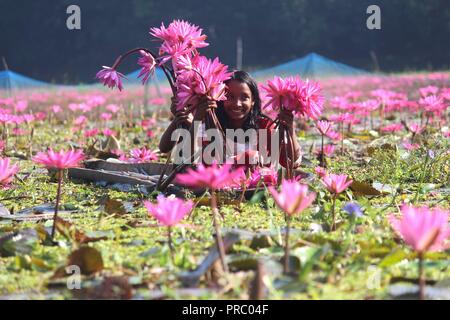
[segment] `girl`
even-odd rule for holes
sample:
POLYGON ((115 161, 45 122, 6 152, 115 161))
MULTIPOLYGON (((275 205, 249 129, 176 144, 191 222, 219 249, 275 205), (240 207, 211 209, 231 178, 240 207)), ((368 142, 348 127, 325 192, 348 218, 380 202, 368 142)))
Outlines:
MULTIPOLYGON (((255 129, 257 133, 259 129, 263 129, 268 130, 267 135, 267 145, 262 145, 258 139, 257 147, 259 151, 263 148, 266 148, 266 152, 270 155, 270 139, 271 133, 275 130, 275 126, 272 120, 261 113, 261 101, 257 84, 246 71, 235 71, 230 79, 225 82, 227 86, 227 100, 217 102, 206 97, 201 98, 195 108, 194 114, 191 114, 192 106, 189 106, 182 111, 174 112, 176 101, 172 97, 172 105, 171 109, 174 114, 175 118, 164 133, 160 141, 159 148, 162 153, 167 153, 173 148, 176 142, 171 140, 172 132, 179 126, 186 128, 190 127, 192 121, 202 121, 206 116, 208 109, 215 109, 217 117, 224 131, 227 129, 255 129)), ((286 154, 290 161, 293 159, 294 166, 298 166, 301 160, 301 156, 300 147, 297 141, 294 128, 294 119, 291 111, 283 110, 279 116, 280 122, 285 126, 293 142, 293 146, 286 144, 288 143, 279 137, 279 163, 286 168, 286 154)), ((234 158, 236 159, 241 151, 244 151, 246 146, 235 146, 238 152, 234 158)), ((249 157, 247 151, 245 161, 246 165, 249 161, 249 157)))

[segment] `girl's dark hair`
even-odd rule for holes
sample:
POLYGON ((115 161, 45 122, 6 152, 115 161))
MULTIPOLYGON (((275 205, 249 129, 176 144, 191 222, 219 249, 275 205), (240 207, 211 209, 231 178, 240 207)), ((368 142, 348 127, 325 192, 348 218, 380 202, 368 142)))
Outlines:
MULTIPOLYGON (((253 107, 247 117, 242 129, 246 130, 252 128, 257 130, 257 120, 263 116, 261 110, 261 100, 257 83, 248 73, 244 71, 239 70, 234 72, 230 79, 225 82, 225 84, 233 80, 243 83, 247 84, 251 92, 254 103, 253 107)), ((217 116, 223 128, 229 128, 229 120, 224 110, 224 105, 223 101, 218 101, 217 116)))

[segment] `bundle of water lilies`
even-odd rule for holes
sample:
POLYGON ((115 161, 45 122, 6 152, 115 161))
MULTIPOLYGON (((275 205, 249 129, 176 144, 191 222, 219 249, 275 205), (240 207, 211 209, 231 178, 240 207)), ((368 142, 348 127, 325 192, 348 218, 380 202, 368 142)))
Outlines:
MULTIPOLYGON (((202 29, 185 21, 175 20, 166 28, 163 23, 160 28, 151 28, 150 34, 162 42, 157 55, 147 48, 139 48, 133 49, 118 57, 112 67, 105 67, 97 73, 97 78, 106 85, 111 88, 123 89, 122 80, 124 75, 117 71, 124 58, 134 53, 139 53, 140 57, 137 62, 142 68, 138 76, 143 78, 141 83, 145 84, 155 71, 156 66, 161 67, 165 74, 172 90, 173 94, 177 99, 177 110, 183 109, 189 100, 191 103, 205 95, 217 101, 225 100, 225 81, 229 79, 231 74, 227 66, 221 63, 217 57, 213 60, 199 54, 198 50, 209 45, 206 41, 206 35, 202 34, 202 29)), ((217 119, 213 118, 214 124, 219 125, 217 119)))

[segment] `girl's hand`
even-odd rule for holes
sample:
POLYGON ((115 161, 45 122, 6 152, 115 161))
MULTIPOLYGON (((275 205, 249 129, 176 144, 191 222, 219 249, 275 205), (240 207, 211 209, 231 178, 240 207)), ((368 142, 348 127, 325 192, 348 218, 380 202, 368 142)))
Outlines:
POLYGON ((205 96, 201 98, 200 98, 199 102, 196 108, 196 111, 194 119, 197 120, 203 120, 205 117, 208 110, 212 110, 217 108, 217 104, 215 100, 213 100, 209 97, 205 96))
POLYGON ((170 109, 171 111, 174 116, 174 120, 173 120, 177 126, 186 124, 187 125, 191 125, 192 122, 194 117, 192 113, 193 106, 191 102, 195 101, 194 97, 188 100, 186 104, 188 104, 180 110, 177 110, 177 106, 178 102, 177 98, 174 95, 171 99, 171 105, 170 109))
POLYGON ((294 117, 293 112, 285 109, 282 109, 279 114, 279 116, 280 124, 284 125, 290 132, 293 132, 294 117))
POLYGON ((175 114, 175 118, 174 120, 177 125, 181 125, 185 124, 190 126, 191 125, 194 118, 194 117, 190 109, 189 109, 183 108, 185 109, 176 112, 175 114))

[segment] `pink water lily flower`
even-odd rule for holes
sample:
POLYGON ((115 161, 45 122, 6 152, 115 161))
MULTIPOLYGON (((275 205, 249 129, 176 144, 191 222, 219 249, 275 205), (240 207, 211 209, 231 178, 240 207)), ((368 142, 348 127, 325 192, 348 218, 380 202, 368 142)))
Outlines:
POLYGON ((447 248, 445 242, 450 236, 450 229, 448 225, 449 213, 448 211, 437 208, 430 209, 430 208, 424 206, 420 207, 416 207, 408 205, 404 205, 401 207, 402 217, 396 218, 393 214, 388 217, 390 223, 395 231, 402 237, 404 241, 416 251, 418 252, 435 251, 439 251, 447 248))
POLYGON ((106 128, 102 130, 102 134, 105 136, 115 136, 117 135, 116 132, 108 128, 106 128))
MULTIPOLYGON (((327 156, 331 156, 335 151, 335 145, 331 144, 326 144, 328 145, 324 145, 323 147, 323 154, 327 156)), ((322 150, 320 149, 319 149, 315 152, 319 154, 322 152, 322 150)))
POLYGON ((327 131, 326 136, 331 139, 335 141, 340 140, 342 139, 342 135, 339 133, 331 129, 327 131))
POLYGON ((121 73, 110 67, 104 66, 103 65, 103 69, 99 71, 96 75, 96 78, 100 80, 104 85, 110 87, 108 88, 113 88, 118 87, 119 91, 123 89, 121 77, 122 78, 126 77, 121 73))
POLYGON ((321 92, 321 87, 319 83, 308 79, 301 85, 300 90, 301 103, 303 106, 302 111, 299 112, 307 115, 313 119, 317 119, 322 114, 324 101, 325 99, 321 92))
POLYGON ((380 130, 382 132, 394 132, 401 131, 403 129, 403 125, 400 123, 394 123, 396 124, 392 124, 381 127, 380 130))
POLYGON ((75 167, 79 165, 80 161, 84 159, 84 156, 82 150, 71 150, 67 151, 61 150, 58 152, 54 152, 51 148, 46 152, 39 152, 33 159, 34 162, 41 164, 49 168, 63 169, 75 167))
POLYGON ((415 150, 421 147, 420 146, 419 144, 413 144, 406 142, 405 141, 402 145, 406 150, 411 151, 415 150))
POLYGON ((276 204, 286 213, 286 220, 287 224, 286 226, 285 243, 284 266, 284 272, 289 274, 289 234, 291 218, 294 215, 299 214, 312 204, 316 197, 316 193, 312 192, 308 194, 308 186, 301 184, 294 180, 284 180, 282 182, 280 192, 277 192, 274 187, 269 187, 269 191, 274 199, 276 204))
POLYGON ((187 201, 184 201, 175 197, 166 197, 160 194, 157 198, 157 202, 158 203, 154 204, 148 201, 144 201, 144 204, 150 215, 157 219, 159 223, 165 226, 171 227, 176 225, 188 214, 192 211, 193 207, 193 203, 191 200, 187 201))
POLYGON ((198 188, 204 188, 216 190, 222 188, 226 187, 231 184, 231 185, 235 185, 235 181, 236 181, 242 178, 242 170, 231 170, 232 166, 231 164, 226 164, 219 166, 215 163, 210 166, 205 166, 202 164, 198 165, 196 170, 189 168, 186 173, 177 174, 176 181, 181 184, 198 188))
POLYGON ((21 112, 25 111, 28 107, 28 101, 26 100, 20 100, 18 101, 17 101, 14 107, 14 108, 16 111, 17 112, 21 112))
POLYGON ((62 111, 62 108, 58 105, 53 105, 51 108, 53 113, 58 113, 62 111))
POLYGON ((42 121, 46 119, 47 115, 47 113, 43 112, 36 112, 34 115, 35 119, 39 121, 42 121))
POLYGON ((168 241, 172 262, 175 262, 174 256, 175 252, 173 246, 171 232, 172 227, 176 226, 184 217, 192 211, 194 205, 191 200, 187 201, 182 200, 172 196, 166 197, 163 195, 159 195, 157 198, 157 202, 158 203, 154 204, 148 201, 144 201, 144 205, 148 211, 150 215, 154 217, 160 224, 168 228, 168 241))
POLYGON ((327 175, 327 174, 326 170, 322 167, 318 166, 319 167, 315 167, 314 171, 318 176, 322 178, 323 177, 326 175, 327 175))
POLYGON ((154 161, 158 160, 159 158, 157 153, 151 150, 149 150, 144 147, 142 149, 136 148, 131 150, 130 153, 131 157, 129 162, 138 163, 154 161))
POLYGON ((186 173, 178 174, 176 176, 176 181, 181 184, 197 188, 206 188, 210 190, 211 196, 211 206, 213 213, 213 224, 215 229, 217 246, 219 250, 219 255, 223 269, 227 272, 228 267, 225 261, 225 249, 218 220, 217 219, 218 212, 216 194, 215 190, 223 188, 232 187, 239 185, 245 175, 242 169, 235 170, 231 170, 232 166, 231 164, 225 164, 219 167, 215 162, 210 166, 205 166, 202 164, 198 165, 197 169, 188 168, 186 173))
MULTIPOLYGON (((163 42, 158 53, 161 55, 165 54, 160 61, 160 66, 170 59, 185 55, 190 55, 197 50, 196 49, 205 47, 209 45, 206 41, 206 35, 202 34, 202 29, 195 25, 189 23, 183 20, 174 20, 169 24, 167 28, 162 23, 160 28, 151 28, 149 33, 153 36, 162 40, 163 42)), ((174 68, 176 66, 176 61, 173 61, 174 68)))
POLYGON ((334 153, 335 149, 335 145, 331 144, 328 144, 324 146, 324 154, 328 156, 330 156, 334 153))
POLYGON ((349 179, 347 175, 341 174, 343 175, 331 174, 327 174, 322 178, 322 182, 331 193, 338 194, 342 192, 346 189, 352 184, 353 180, 349 179))
POLYGON ((154 126, 156 124, 156 120, 152 118, 148 118, 150 119, 144 119, 141 121, 141 125, 143 128, 144 129, 148 129, 150 127, 154 126))
POLYGON ((146 51, 140 50, 141 57, 138 59, 138 63, 142 68, 138 75, 138 78, 142 77, 142 84, 145 84, 148 80, 154 73, 156 64, 156 62, 152 55, 146 51))
POLYGON ((153 138, 155 136, 155 132, 153 130, 149 129, 146 131, 146 136, 150 138, 153 138))
POLYGON ((353 114, 349 113, 345 112, 347 113, 337 114, 330 116, 330 120, 334 121, 335 122, 346 123, 350 123, 355 119, 353 114))
POLYGON ((0 184, 3 188, 7 188, 8 186, 11 182, 15 174, 18 172, 19 168, 17 164, 11 165, 10 164, 10 159, 8 158, 0 158, 0 184))
POLYGON ((293 112, 295 114, 301 116, 307 116, 316 119, 321 115, 323 108, 324 98, 321 94, 321 89, 319 83, 308 80, 304 81, 297 76, 295 77, 288 77, 284 79, 276 76, 272 80, 268 80, 266 85, 262 86, 267 101, 264 105, 264 109, 268 108, 270 110, 279 111, 282 107, 293 112))
POLYGON ((74 120, 74 124, 78 126, 83 126, 88 120, 88 118, 82 115, 80 116, 79 116, 74 120))
MULTIPOLYGON (((262 91, 265 95, 266 101, 264 108, 268 108, 278 112, 282 106, 287 107, 291 105, 295 104, 295 97, 292 96, 294 91, 293 87, 295 83, 294 79, 288 78, 286 80, 280 77, 276 76, 272 80, 268 80, 266 84, 261 86, 262 91)), ((298 78, 299 82, 301 80, 298 78)))
POLYGON ((403 239, 411 247, 418 253, 419 265, 419 296, 421 300, 425 300, 425 289, 426 285, 424 269, 425 252, 445 250, 450 247, 447 240, 450 238, 450 229, 448 224, 449 216, 449 211, 438 208, 431 209, 425 206, 420 207, 416 207, 409 205, 403 205, 401 208, 402 215, 399 219, 392 214, 387 217, 392 227, 403 239))
POLYGON ((277 183, 278 177, 278 172, 274 169, 270 167, 268 168, 264 168, 266 167, 261 168, 257 167, 252 173, 247 182, 248 186, 251 187, 255 187, 260 184, 264 183, 267 186, 275 185, 277 183))
POLYGON ((316 197, 316 193, 312 192, 308 194, 308 186, 300 184, 296 181, 287 180, 283 180, 281 186, 280 192, 277 192, 275 188, 271 186, 269 190, 275 201, 278 206, 285 212, 289 215, 294 215, 299 214, 312 204, 316 197))
MULTIPOLYGON (((326 173, 322 177, 322 182, 326 187, 332 196, 332 219, 331 230, 334 231, 336 230, 336 209, 335 211, 336 200, 339 194, 349 187, 353 181, 343 174, 341 175, 326 173)), ((321 174, 319 172, 319 177, 321 174)))
POLYGON ((85 138, 86 137, 92 137, 96 136, 99 132, 100 131, 96 128, 88 130, 85 130, 83 134, 85 138))
POLYGON ((420 134, 423 130, 425 128, 420 125, 416 123, 413 123, 408 126, 410 132, 414 133, 415 134, 420 134))
POLYGON ((54 152, 51 148, 46 152, 39 152, 32 160, 37 163, 43 165, 48 168, 52 168, 58 170, 57 174, 58 184, 55 209, 51 234, 51 239, 53 240, 55 234, 56 228, 56 222, 60 200, 61 194, 61 188, 63 179, 63 175, 62 173, 64 169, 76 167, 79 165, 80 161, 84 159, 84 156, 82 150, 71 150, 67 151, 61 150, 58 152, 54 152))
POLYGON ((203 56, 197 55, 191 59, 191 63, 189 68, 179 69, 179 70, 176 82, 177 92, 177 98, 178 102, 177 106, 177 110, 180 110, 184 108, 188 101, 196 97, 207 95, 212 99, 216 101, 221 101, 226 99, 225 92, 226 87, 224 82, 230 78, 232 73, 228 71, 228 67, 220 62, 218 58, 212 60, 203 56))
POLYGON ((115 104, 110 104, 106 106, 106 109, 111 112, 113 113, 117 113, 120 109, 120 107, 115 104))
POLYGON ((101 114, 100 117, 103 120, 107 121, 112 119, 112 114, 110 113, 105 112, 101 114))
POLYGON ((420 95, 423 97, 427 97, 429 95, 436 95, 439 90, 439 88, 435 86, 429 86, 425 87, 419 88, 420 95))
POLYGON ((318 121, 317 122, 317 128, 319 132, 323 135, 325 135, 331 127, 332 123, 328 121, 322 120, 318 121))
POLYGON ((447 108, 447 104, 444 103, 444 101, 443 97, 438 96, 434 95, 431 95, 426 97, 419 100, 420 105, 424 107, 425 111, 429 112, 433 112, 437 114, 439 114, 443 112, 447 108))

